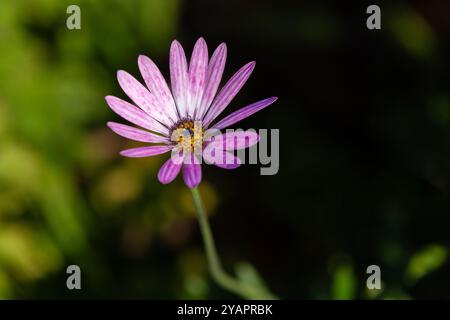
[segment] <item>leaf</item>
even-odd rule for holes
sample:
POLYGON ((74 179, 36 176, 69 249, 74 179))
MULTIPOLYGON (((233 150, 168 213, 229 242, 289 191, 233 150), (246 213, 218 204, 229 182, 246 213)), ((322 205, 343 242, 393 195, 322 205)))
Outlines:
POLYGON ((246 262, 239 262, 235 268, 237 277, 240 281, 242 283, 255 288, 262 292, 270 292, 267 286, 258 272, 250 263, 246 262))
POLYGON ((411 257, 406 270, 405 276, 406 280, 409 284, 413 284, 425 276, 439 268, 444 264, 447 259, 447 250, 444 246, 437 244, 433 244, 428 246, 422 250, 416 253, 411 257))
POLYGON ((332 284, 331 291, 331 298, 341 300, 349 300, 355 298, 356 294, 356 279, 354 273, 353 268, 350 263, 341 264, 337 265, 333 274, 332 284))

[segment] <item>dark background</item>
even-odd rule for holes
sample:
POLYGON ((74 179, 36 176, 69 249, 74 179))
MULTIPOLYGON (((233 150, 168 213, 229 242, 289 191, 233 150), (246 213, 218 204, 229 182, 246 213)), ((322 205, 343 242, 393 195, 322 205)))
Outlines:
POLYGON ((169 186, 159 185, 155 175, 165 156, 145 159, 124 159, 117 152, 131 144, 106 129, 105 122, 118 119, 103 100, 109 93, 125 99, 114 75, 119 68, 138 76, 137 57, 140 53, 152 57, 168 80, 168 54, 171 41, 178 38, 189 55, 198 36, 206 39, 210 52, 223 41, 229 46, 225 80, 247 61, 258 61, 252 77, 227 109, 227 113, 264 97, 279 96, 277 103, 238 124, 240 128, 280 128, 280 171, 274 176, 261 176, 257 165, 248 165, 232 171, 206 166, 201 188, 225 269, 231 272, 253 265, 274 293, 285 299, 411 299, 450 298, 450 271, 448 259, 450 214, 450 103, 449 84, 450 4, 444 1, 398 1, 380 2, 228 0, 224 1, 139 0, 135 1, 1 1, 0 5, 0 298, 234 298, 210 280, 189 192, 179 178, 169 186), (67 265, 78 264, 82 271, 82 291, 70 291, 65 287, 67 265), (381 6, 382 30, 366 29, 366 8, 370 3, 381 6), (366 290, 366 267, 375 264, 381 268, 382 290, 366 290), (81 30, 66 29, 67 5, 78 4, 81 9, 81 30))

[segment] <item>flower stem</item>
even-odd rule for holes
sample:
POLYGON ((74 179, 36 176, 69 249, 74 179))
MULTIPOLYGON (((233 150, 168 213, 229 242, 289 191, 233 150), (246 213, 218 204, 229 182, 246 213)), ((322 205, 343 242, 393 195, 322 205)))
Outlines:
POLYGON ((277 299, 275 296, 265 290, 242 283, 226 273, 223 269, 218 255, 214 240, 208 220, 201 198, 198 188, 191 189, 193 200, 195 205, 203 239, 210 272, 216 283, 233 293, 246 299, 277 299))

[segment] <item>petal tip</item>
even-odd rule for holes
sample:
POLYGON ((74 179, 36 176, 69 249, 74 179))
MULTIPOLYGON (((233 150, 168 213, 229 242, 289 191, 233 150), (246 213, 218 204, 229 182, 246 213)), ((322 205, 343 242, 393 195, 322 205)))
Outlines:
POLYGON ((229 170, 233 170, 239 168, 241 164, 239 162, 238 164, 228 165, 230 166, 225 166, 221 167, 222 169, 229 170))
POLYGON ((193 189, 197 187, 200 183, 202 181, 197 181, 199 182, 186 182, 187 187, 191 189, 193 189))
POLYGON ((117 78, 119 82, 123 80, 123 79, 129 75, 126 71, 122 70, 118 70, 116 74, 117 78))
POLYGON ((187 187, 191 188, 192 189, 197 187, 200 183, 202 179, 202 173, 200 164, 184 164, 183 169, 183 179, 187 187))
POLYGON ((166 185, 170 183, 169 181, 162 180, 159 176, 158 174, 158 178, 157 176, 159 182, 164 185, 166 185))
POLYGON ((182 45, 180 43, 178 40, 174 39, 171 44, 171 49, 182 45))
POLYGON ((225 42, 223 42, 217 47, 217 51, 221 53, 222 54, 226 54, 227 52, 227 46, 225 42))
POLYGON ((146 56, 142 54, 141 53, 138 57, 138 63, 142 63, 148 60, 149 58, 146 56))
POLYGON ((109 104, 114 100, 117 98, 111 95, 107 95, 106 97, 105 95, 105 101, 109 104))
POLYGON ((162 176, 162 175, 159 171, 157 177, 157 178, 160 183, 164 185, 166 185, 173 181, 174 180, 169 180, 162 176))
POLYGON ((129 157, 128 152, 127 154, 127 150, 123 150, 119 152, 120 155, 125 157, 129 157))
POLYGON ((244 66, 242 69, 244 71, 250 73, 253 71, 256 65, 256 61, 253 61, 249 62, 245 65, 244 66))

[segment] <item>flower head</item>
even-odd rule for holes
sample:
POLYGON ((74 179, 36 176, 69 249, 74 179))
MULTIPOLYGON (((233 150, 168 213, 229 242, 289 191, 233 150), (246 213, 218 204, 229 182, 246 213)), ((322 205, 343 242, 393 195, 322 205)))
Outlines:
POLYGON ((171 151, 171 157, 163 164, 158 173, 158 180, 164 184, 172 182, 181 170, 186 185, 193 189, 201 182, 201 159, 226 169, 232 169, 241 165, 239 160, 231 151, 250 147, 258 142, 258 135, 250 131, 218 134, 219 131, 234 124, 273 103, 277 98, 273 97, 262 100, 240 109, 217 122, 216 120, 244 85, 255 67, 255 62, 248 63, 238 70, 217 93, 224 69, 228 49, 224 43, 218 46, 208 61, 208 48, 204 39, 200 37, 195 45, 188 65, 184 50, 178 41, 173 41, 170 50, 170 74, 172 91, 168 86, 159 69, 151 59, 142 55, 138 57, 138 65, 146 87, 127 72, 121 70, 116 74, 120 85, 126 95, 135 103, 132 104, 113 96, 106 96, 106 101, 113 111, 125 119, 143 129, 108 121, 108 126, 116 133, 128 139, 153 144, 149 146, 124 150, 121 155, 129 157, 144 157, 156 155, 171 151))

